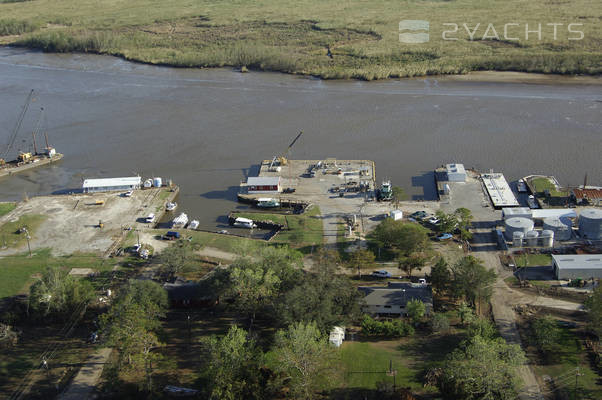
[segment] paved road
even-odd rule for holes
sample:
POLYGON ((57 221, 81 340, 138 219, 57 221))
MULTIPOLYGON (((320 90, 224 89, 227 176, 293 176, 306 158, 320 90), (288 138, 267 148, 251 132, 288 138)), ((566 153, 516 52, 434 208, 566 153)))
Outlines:
POLYGON ((101 348, 89 357, 71 383, 68 389, 63 394, 59 396, 59 400, 81 400, 89 398, 90 394, 94 389, 110 356, 112 349, 110 348, 101 348))

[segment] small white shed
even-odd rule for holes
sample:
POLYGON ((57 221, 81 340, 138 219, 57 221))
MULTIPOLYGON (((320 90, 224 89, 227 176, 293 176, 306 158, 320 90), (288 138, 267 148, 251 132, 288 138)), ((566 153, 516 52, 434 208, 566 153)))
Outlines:
POLYGON ((331 331, 329 337, 329 343, 335 346, 336 347, 340 347, 342 344, 345 338, 345 328, 343 327, 335 326, 331 331))
POLYGON ((390 214, 390 218, 391 218, 396 221, 399 220, 400 220, 403 218, 403 214, 401 210, 392 210, 390 214))

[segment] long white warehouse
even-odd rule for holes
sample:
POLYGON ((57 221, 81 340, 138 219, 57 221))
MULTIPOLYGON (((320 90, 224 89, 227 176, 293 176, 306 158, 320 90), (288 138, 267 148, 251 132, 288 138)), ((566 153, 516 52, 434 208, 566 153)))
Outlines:
POLYGON ((141 177, 122 177, 118 178, 85 179, 82 188, 84 193, 90 193, 112 191, 132 190, 141 188, 141 177))
POLYGON ((576 278, 589 279, 593 278, 598 279, 602 278, 602 254, 589 254, 587 255, 552 255, 553 262, 552 263, 557 280, 561 280, 578 279, 576 278))

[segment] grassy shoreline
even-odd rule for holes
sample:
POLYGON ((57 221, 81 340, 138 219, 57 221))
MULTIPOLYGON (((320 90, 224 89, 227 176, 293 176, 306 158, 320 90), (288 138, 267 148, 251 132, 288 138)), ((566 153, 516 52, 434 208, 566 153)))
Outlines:
POLYGON ((107 1, 100 3, 89 0, 35 0, 15 3, 0 3, 0 44, 13 45, 53 52, 78 52, 113 55, 137 62, 178 67, 228 67, 281 72, 330 79, 358 79, 367 80, 435 75, 465 74, 472 71, 516 71, 568 75, 599 75, 602 71, 599 43, 602 30, 598 21, 602 8, 599 2, 584 0, 556 4, 550 8, 548 0, 495 2, 474 0, 396 2, 392 0, 340 2, 332 0, 268 0, 252 4, 214 0, 194 1, 156 0, 107 1), (399 21, 404 18, 430 20, 430 42, 421 44, 406 44, 399 41, 399 21), (457 31, 457 41, 444 41, 442 35, 447 22, 462 24, 464 20, 472 27, 481 24, 473 38, 463 29, 457 31), (520 32, 527 25, 542 24, 542 40, 529 40, 520 32), (584 40, 569 41, 570 34, 566 31, 569 23, 583 23, 584 40), (505 23, 518 23, 517 41, 506 40, 502 37, 505 23), (495 27, 499 40, 483 39, 488 23, 495 27), (546 23, 562 23, 555 41, 546 23))

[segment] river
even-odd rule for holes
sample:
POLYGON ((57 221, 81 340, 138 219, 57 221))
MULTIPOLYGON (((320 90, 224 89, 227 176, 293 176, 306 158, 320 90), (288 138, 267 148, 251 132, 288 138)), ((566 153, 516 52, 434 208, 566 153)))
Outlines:
POLYGON ((305 133, 291 151, 291 158, 306 159, 374 159, 378 179, 387 178, 403 188, 415 199, 433 199, 432 169, 446 162, 461 162, 476 169, 503 172, 509 180, 533 173, 555 175, 562 184, 581 185, 587 172, 589 184, 602 184, 602 85, 501 83, 461 81, 442 78, 410 79, 372 82, 350 81, 327 81, 275 73, 252 72, 244 74, 228 69, 180 69, 131 63, 115 57, 77 54, 49 54, 21 49, 0 48, 0 145, 3 150, 28 92, 34 88, 37 93, 23 124, 16 146, 26 150, 41 107, 45 107, 47 131, 51 142, 66 157, 56 166, 28 171, 0 181, 0 200, 20 200, 25 196, 54 193, 81 187, 82 178, 128 176, 135 174, 168 178, 181 186, 180 207, 207 229, 214 229, 227 212, 237 207, 235 200, 239 183, 255 172, 256 164, 283 151, 301 129, 305 133))

